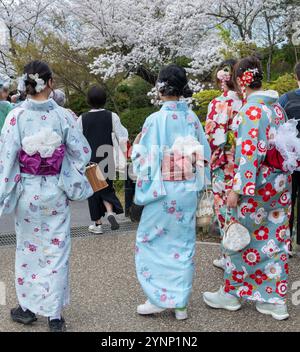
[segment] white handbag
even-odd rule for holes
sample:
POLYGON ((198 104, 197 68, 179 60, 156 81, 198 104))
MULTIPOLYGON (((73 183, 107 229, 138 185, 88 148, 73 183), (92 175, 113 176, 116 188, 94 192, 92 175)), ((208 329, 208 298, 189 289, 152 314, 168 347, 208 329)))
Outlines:
POLYGON ((229 251, 235 252, 239 252, 245 248, 249 245, 251 241, 251 237, 248 229, 240 223, 237 221, 228 221, 228 211, 227 209, 226 215, 226 219, 225 223, 226 223, 224 231, 224 235, 222 240, 222 244, 225 249, 229 251))
POLYGON ((205 189, 198 201, 198 204, 196 214, 196 221, 197 227, 204 227, 209 226, 212 224, 214 215, 214 196, 212 191, 207 189, 207 187, 205 187, 205 189))
POLYGON ((112 138, 113 148, 114 160, 116 171, 118 171, 120 173, 124 173, 126 172, 127 160, 125 156, 125 151, 123 151, 121 147, 115 132, 112 132, 111 136, 112 138))

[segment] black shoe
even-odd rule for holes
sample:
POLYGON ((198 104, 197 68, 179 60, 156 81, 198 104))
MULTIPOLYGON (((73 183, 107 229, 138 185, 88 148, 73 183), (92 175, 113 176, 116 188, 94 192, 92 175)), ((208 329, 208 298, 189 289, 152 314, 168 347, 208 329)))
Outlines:
POLYGON ((59 319, 52 320, 51 321, 49 317, 48 319, 48 323, 50 331, 51 332, 66 332, 66 326, 64 318, 62 317, 59 321, 59 319))
POLYGON ((109 217, 107 218, 109 222, 111 225, 111 229, 112 231, 117 230, 118 230, 120 226, 117 221, 115 217, 113 215, 109 215, 111 216, 107 216, 109 217))
POLYGON ((28 325, 32 324, 33 322, 37 321, 37 318, 35 314, 28 310, 24 311, 21 306, 19 306, 11 310, 11 317, 13 321, 21 324, 28 325))

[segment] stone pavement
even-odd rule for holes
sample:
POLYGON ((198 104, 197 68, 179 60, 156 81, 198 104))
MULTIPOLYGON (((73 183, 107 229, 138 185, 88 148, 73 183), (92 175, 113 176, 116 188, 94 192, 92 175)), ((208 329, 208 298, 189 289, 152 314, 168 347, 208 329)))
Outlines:
MULTIPOLYGON (((287 321, 278 322, 269 317, 256 312, 252 303, 245 304, 242 310, 233 313, 220 310, 214 310, 206 307, 201 298, 201 294, 206 290, 214 290, 218 289, 222 279, 222 272, 212 266, 212 259, 218 255, 219 249, 217 245, 205 243, 198 243, 195 260, 196 266, 196 274, 189 312, 190 319, 183 322, 176 321, 171 310, 158 315, 146 317, 138 316, 135 311, 138 304, 143 302, 145 298, 136 279, 134 261, 134 232, 115 235, 111 234, 74 239, 71 261, 71 305, 66 309, 64 314, 67 321, 69 331, 91 331, 95 332, 128 331, 143 331, 148 332, 169 331, 173 332, 198 331, 300 331, 300 306, 294 306, 289 302, 291 318, 287 321)), ((9 309, 16 304, 13 269, 14 265, 14 247, 0 247, 0 280, 7 285, 7 306, 0 306, 0 331, 47 331, 46 318, 40 318, 32 327, 24 327, 11 322, 9 316, 9 309)), ((300 280, 299 265, 299 258, 293 258, 291 262, 291 282, 300 280)))

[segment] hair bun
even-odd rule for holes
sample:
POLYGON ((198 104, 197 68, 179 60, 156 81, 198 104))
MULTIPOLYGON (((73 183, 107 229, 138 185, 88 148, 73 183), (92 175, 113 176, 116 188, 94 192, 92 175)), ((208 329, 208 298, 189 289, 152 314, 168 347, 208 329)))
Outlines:
POLYGON ((184 98, 189 98, 193 96, 193 92, 191 88, 190 89, 189 85, 186 85, 183 89, 183 94, 182 94, 184 98))

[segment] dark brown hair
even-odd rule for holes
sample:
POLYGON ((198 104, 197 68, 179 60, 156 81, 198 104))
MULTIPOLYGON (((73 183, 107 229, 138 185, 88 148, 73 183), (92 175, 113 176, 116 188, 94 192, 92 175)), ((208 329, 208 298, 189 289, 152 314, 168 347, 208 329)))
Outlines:
POLYGON ((36 60, 27 64, 24 68, 24 74, 27 74, 27 77, 25 81, 26 93, 27 94, 33 96, 37 94, 36 90, 35 89, 37 85, 37 83, 33 80, 28 77, 28 75, 33 74, 33 75, 38 74, 40 79, 41 79, 46 83, 44 84, 48 84, 49 80, 52 79, 52 72, 50 68, 47 63, 46 63, 42 61, 36 60))
POLYGON ((159 91, 163 96, 172 96, 188 98, 193 95, 193 91, 189 88, 188 82, 187 73, 185 69, 175 64, 171 64, 161 69, 160 74, 159 72, 158 82, 164 83, 164 87, 160 88, 159 91))
POLYGON ((234 75, 233 79, 235 83, 236 87, 238 87, 237 80, 237 78, 241 78, 246 71, 250 69, 256 69, 259 71, 258 72, 254 74, 254 78, 253 82, 249 85, 249 88, 254 89, 259 89, 262 87, 263 75, 263 70, 261 62, 256 56, 250 56, 240 60, 235 66, 234 71, 234 75))
POLYGON ((89 106, 95 109, 101 108, 105 106, 107 99, 107 95, 105 90, 104 89, 104 88, 99 85, 93 85, 93 86, 89 88, 87 95, 87 102, 89 106))
POLYGON ((215 81, 217 86, 220 86, 220 81, 217 76, 218 72, 221 70, 222 70, 227 67, 230 67, 231 70, 230 75, 231 73, 231 78, 230 80, 226 82, 226 84, 230 91, 231 90, 235 90, 235 85, 233 79, 234 66, 237 64, 237 60, 233 59, 229 59, 224 61, 217 67, 215 74, 215 81))

